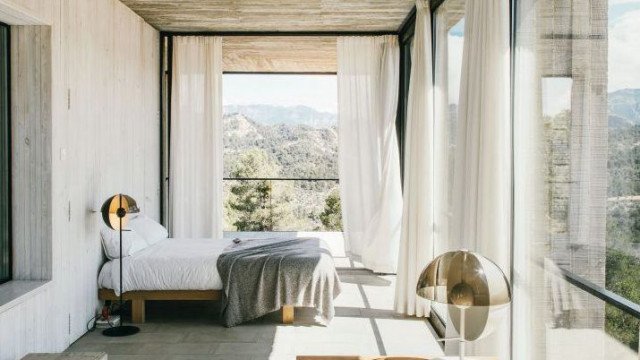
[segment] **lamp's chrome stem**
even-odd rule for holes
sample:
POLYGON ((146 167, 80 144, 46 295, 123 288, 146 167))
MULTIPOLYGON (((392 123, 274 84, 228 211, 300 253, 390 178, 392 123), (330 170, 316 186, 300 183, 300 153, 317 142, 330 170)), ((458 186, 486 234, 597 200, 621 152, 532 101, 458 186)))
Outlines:
POLYGON ((459 337, 455 337, 453 338, 439 338, 435 341, 441 342, 454 341, 459 341, 463 340, 463 339, 459 337))

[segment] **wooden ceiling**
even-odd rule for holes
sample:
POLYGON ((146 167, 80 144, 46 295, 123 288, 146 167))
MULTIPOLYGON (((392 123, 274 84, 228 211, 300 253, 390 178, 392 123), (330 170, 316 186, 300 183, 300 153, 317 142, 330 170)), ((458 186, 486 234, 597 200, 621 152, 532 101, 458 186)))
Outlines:
POLYGON ((160 30, 167 31, 210 31, 215 32, 248 31, 396 31, 414 5, 416 0, 170 0, 120 0, 141 16, 150 24, 160 30))
POLYGON ((337 72, 336 37, 328 36, 315 37, 311 36, 291 36, 287 37, 277 36, 229 36, 223 38, 223 71, 228 72, 337 72))

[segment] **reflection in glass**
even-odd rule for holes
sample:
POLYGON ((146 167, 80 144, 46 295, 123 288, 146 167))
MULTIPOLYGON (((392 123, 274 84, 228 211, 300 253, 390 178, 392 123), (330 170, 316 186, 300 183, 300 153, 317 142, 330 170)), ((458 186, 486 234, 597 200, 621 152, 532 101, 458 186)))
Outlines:
POLYGON ((640 65, 640 1, 573 0, 567 7, 554 0, 517 2, 514 86, 514 302, 513 332, 514 356, 519 359, 637 359, 639 319, 577 288, 565 278, 587 280, 592 288, 607 289, 636 303, 640 303, 640 163, 640 73, 636 70, 640 65))

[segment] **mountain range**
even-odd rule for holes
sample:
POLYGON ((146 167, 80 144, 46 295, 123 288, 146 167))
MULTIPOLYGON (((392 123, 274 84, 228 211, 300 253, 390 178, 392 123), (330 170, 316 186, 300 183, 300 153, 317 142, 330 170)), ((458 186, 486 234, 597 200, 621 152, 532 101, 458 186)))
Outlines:
POLYGON ((626 128, 627 126, 640 125, 640 89, 623 89, 612 92, 608 94, 608 102, 609 124, 609 128, 626 128))
MULTIPOLYGON (((245 151, 254 148, 258 148, 264 150, 278 167, 279 171, 278 177, 297 178, 337 178, 338 174, 337 162, 338 156, 338 135, 335 123, 331 126, 312 126, 299 122, 285 123, 277 122, 265 124, 243 113, 233 113, 223 116, 224 128, 224 153, 225 176, 229 176, 231 170, 238 156, 245 151)), ((292 119, 295 115, 288 115, 292 119)))

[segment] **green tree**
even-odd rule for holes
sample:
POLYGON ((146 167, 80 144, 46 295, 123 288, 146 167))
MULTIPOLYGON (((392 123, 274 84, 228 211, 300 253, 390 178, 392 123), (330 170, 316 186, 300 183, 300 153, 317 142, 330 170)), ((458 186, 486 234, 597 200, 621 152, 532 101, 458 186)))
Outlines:
POLYGON ((319 217, 326 231, 342 231, 342 217, 340 199, 339 191, 336 189, 329 194, 325 200, 325 206, 324 211, 320 213, 319 217))
MULTIPOLYGON (((272 180, 235 180, 230 187, 225 206, 227 210, 227 221, 233 225, 237 231, 272 231, 291 218, 290 203, 291 199, 290 192, 286 186, 274 189, 272 180)), ((244 152, 239 155, 230 172, 232 178, 264 178, 275 177, 279 172, 279 168, 264 150, 254 148, 244 152)))
MULTIPOLYGON (((640 259, 619 250, 611 249, 607 249, 606 264, 606 288, 625 297, 633 302, 640 303, 640 289, 638 286, 638 279, 640 279, 640 259)), ((640 325, 640 320, 608 304, 605 309, 605 330, 611 335, 634 350, 638 350, 638 329, 640 325)))

